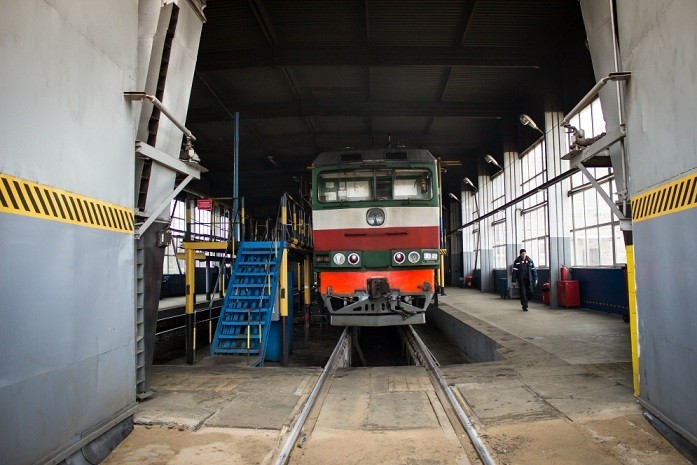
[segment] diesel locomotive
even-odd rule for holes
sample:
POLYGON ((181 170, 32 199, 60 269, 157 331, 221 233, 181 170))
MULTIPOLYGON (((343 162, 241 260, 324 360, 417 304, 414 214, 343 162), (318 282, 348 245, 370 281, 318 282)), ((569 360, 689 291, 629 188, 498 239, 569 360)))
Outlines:
POLYGON ((318 277, 319 292, 332 324, 342 326, 386 326, 425 323, 425 312, 435 293, 435 274, 440 264, 440 226, 438 168, 436 160, 429 151, 421 149, 384 149, 380 150, 353 150, 321 153, 312 165, 312 208, 314 253, 313 264, 318 277))

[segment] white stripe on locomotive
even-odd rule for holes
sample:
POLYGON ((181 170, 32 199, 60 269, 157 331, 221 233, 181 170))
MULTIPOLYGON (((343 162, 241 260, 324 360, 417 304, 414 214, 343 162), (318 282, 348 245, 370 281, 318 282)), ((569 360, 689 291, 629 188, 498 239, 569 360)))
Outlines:
POLYGON ((314 210, 312 214, 313 218, 313 229, 317 231, 325 230, 344 229, 373 228, 377 229, 382 228, 407 227, 432 226, 439 227, 438 207, 418 207, 396 206, 394 207, 381 207, 385 212, 385 223, 380 226, 368 226, 366 219, 367 210, 375 207, 319 210, 314 210))

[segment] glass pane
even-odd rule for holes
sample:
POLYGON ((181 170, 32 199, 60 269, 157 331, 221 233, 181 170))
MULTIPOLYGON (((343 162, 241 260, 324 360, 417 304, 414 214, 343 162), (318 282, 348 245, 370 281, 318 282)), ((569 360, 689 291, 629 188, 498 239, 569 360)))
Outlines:
POLYGON ((545 229, 545 208, 541 208, 536 210, 536 219, 535 224, 536 226, 535 237, 539 237, 544 236, 546 232, 545 229))
POLYGON ((615 247, 615 252, 616 256, 615 260, 616 264, 627 264, 626 254, 626 250, 624 241, 624 237, 623 233, 618 225, 614 225, 615 247))
MULTIPOLYGON (((607 204, 605 200, 596 193, 597 197, 598 209, 598 224, 608 223, 612 221, 612 212, 609 205, 607 204)), ((602 186, 606 193, 610 194, 608 191, 609 183, 604 183, 602 186)))
POLYGON ((542 238, 544 239, 540 239, 539 244, 537 266, 546 266, 548 265, 547 256, 547 243, 546 238, 542 238))
POLYGON ((405 199, 409 198, 416 199, 430 199, 431 195, 432 185, 429 173, 424 170, 395 170, 393 199, 405 199))
POLYGON ((600 99, 596 99, 591 103, 593 122, 593 134, 587 134, 588 137, 594 136, 600 134, 605 131, 605 127, 606 127, 601 104, 600 99))
POLYGON ((597 198, 596 200, 597 195, 594 189, 588 189, 583 192, 584 198, 584 203, 586 226, 598 225, 597 198))
POLYGON ((577 126, 577 128, 584 131, 584 137, 591 137, 593 132, 593 123, 590 105, 580 112, 580 126, 577 126))
POLYGON ((577 229, 585 227, 585 219, 584 198, 582 193, 577 193, 572 196, 573 222, 573 228, 577 229))
POLYGON ((587 245, 587 266, 600 266, 600 253, 598 232, 598 228, 592 228, 587 230, 586 229, 587 245))
POLYGON ((611 225, 599 227, 600 262, 600 266, 611 266, 614 264, 613 253, 613 244, 612 229, 611 225))
POLYGON ((574 248, 575 266, 586 266, 586 242, 585 231, 576 231, 574 235, 574 248))
POLYGON ((546 237, 549 236, 548 213, 548 208, 546 205, 541 211, 541 219, 542 231, 542 235, 546 237))

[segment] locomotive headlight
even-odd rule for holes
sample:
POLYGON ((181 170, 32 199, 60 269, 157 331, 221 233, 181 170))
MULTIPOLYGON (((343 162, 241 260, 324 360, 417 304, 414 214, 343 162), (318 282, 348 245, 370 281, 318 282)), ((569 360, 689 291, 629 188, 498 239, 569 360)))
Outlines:
POLYGON ((419 253, 415 251, 411 251, 408 255, 408 259, 410 263, 415 264, 419 261, 421 257, 419 253))
POLYGON ((344 264, 346 260, 346 256, 342 253, 335 253, 333 257, 333 263, 338 266, 340 266, 344 264))
POLYGON ((430 251, 424 251, 423 254, 424 261, 437 261, 438 259, 438 252, 430 251))
POLYGON ((360 261, 360 257, 358 253, 353 252, 348 255, 348 263, 353 266, 354 266, 358 265, 360 261))
POLYGON ((383 209, 377 208, 372 208, 367 211, 366 215, 366 219, 367 223, 371 226, 380 226, 384 223, 385 219, 385 213, 383 209))
POLYGON ((400 264, 404 263, 404 262, 406 258, 405 254, 402 252, 397 252, 393 254, 393 259, 395 263, 400 264))

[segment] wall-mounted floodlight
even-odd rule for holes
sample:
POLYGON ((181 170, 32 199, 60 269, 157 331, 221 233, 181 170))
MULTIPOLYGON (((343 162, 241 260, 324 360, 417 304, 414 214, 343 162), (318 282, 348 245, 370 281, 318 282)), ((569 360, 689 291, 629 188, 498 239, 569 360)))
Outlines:
POLYGON ((521 123, 522 124, 528 126, 544 135, 544 133, 536 124, 532 119, 531 117, 526 114, 521 114, 519 118, 521 123))
POLYGON ((486 163, 491 164, 495 166, 500 170, 504 170, 503 169, 493 156, 486 154, 488 155, 485 155, 484 159, 486 163))
POLYGON ((269 162, 273 165, 278 168, 280 168, 280 165, 273 155, 268 155, 267 158, 269 162))
POLYGON ((449 193, 449 197, 458 202, 461 203, 460 199, 454 194, 453 193, 449 193))
POLYGON ((464 177, 463 179, 463 183, 468 186, 472 188, 475 192, 476 191, 478 190, 473 183, 468 177, 464 177))

